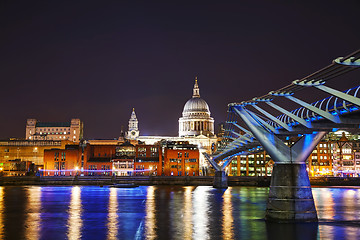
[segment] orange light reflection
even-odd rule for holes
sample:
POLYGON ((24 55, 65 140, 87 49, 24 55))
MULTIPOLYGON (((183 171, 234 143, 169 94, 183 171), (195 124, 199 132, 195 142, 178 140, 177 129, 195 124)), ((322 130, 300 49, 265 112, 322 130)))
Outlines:
POLYGON ((68 239, 80 239, 81 237, 82 220, 81 215, 82 211, 81 196, 81 188, 77 186, 72 187, 71 195, 71 199, 69 208, 68 212, 69 216, 68 221, 68 230, 67 235, 68 239))

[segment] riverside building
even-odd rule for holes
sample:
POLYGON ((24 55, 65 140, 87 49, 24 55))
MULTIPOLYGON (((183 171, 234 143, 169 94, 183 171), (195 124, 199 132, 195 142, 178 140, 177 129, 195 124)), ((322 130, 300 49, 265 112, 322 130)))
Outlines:
POLYGON ((84 176, 107 175, 112 175, 112 164, 111 160, 115 155, 116 145, 95 145, 87 144, 83 143, 78 145, 66 145, 64 149, 57 149, 55 148, 44 151, 44 164, 43 175, 48 176, 72 176, 79 175, 84 176))
POLYGON ((66 144, 71 144, 71 141, 49 140, 35 140, 13 139, 8 140, 0 140, 0 168, 8 175, 12 175, 16 173, 14 167, 14 163, 23 162, 29 162, 35 164, 37 167, 42 168, 44 161, 44 150, 55 148, 64 149, 66 144))

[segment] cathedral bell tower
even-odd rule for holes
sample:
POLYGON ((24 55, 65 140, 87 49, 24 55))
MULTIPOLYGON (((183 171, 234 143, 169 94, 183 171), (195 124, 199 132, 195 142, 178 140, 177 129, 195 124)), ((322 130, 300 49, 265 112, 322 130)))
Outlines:
POLYGON ((136 116, 134 108, 133 108, 130 119, 129 120, 128 130, 126 135, 127 135, 126 137, 131 140, 135 140, 139 137, 138 120, 136 116))

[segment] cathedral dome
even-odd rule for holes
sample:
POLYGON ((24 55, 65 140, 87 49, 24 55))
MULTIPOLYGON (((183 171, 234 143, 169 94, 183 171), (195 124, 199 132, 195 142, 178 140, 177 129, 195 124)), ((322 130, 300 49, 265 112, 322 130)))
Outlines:
POLYGON ((183 113, 181 114, 185 117, 193 114, 197 115, 196 114, 206 115, 210 116, 210 112, 209 107, 205 100, 204 100, 199 97, 195 97, 197 98, 192 98, 188 100, 184 106, 183 113))
POLYGON ((205 100, 200 97, 199 89, 197 81, 197 78, 195 78, 195 82, 193 90, 193 94, 192 98, 187 101, 184 106, 182 114, 182 117, 179 118, 179 137, 188 136, 194 136, 205 135, 214 136, 214 119, 210 116, 210 112, 209 107, 205 100))
POLYGON ((200 96, 199 89, 197 81, 197 77, 195 80, 194 90, 193 88, 193 94, 192 98, 187 101, 184 106, 183 113, 182 112, 183 117, 188 117, 195 116, 193 117, 200 116, 205 116, 209 117, 210 116, 210 112, 209 107, 205 100, 203 100, 200 96))

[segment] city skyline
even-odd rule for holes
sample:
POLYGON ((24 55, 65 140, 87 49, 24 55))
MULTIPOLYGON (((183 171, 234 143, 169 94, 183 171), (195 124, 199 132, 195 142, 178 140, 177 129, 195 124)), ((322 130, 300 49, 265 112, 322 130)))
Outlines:
MULTIPOLYGON (((177 135, 179 117, 186 101, 191 98, 194 78, 198 77, 201 97, 208 103, 216 125, 225 120, 227 103, 246 100, 255 95, 259 96, 288 84, 293 80, 303 77, 331 63, 336 57, 348 54, 357 49, 360 36, 356 24, 357 10, 360 4, 356 2, 339 3, 328 0, 326 7, 321 3, 274 3, 262 2, 260 7, 253 3, 236 3, 220 4, 212 2, 205 4, 146 3, 139 5, 132 3, 110 3, 88 2, 84 5, 79 2, 63 5, 52 3, 24 3, 4 3, 0 11, 4 23, 2 27, 5 36, 1 39, 1 77, 3 84, 0 93, 2 111, 0 138, 25 137, 25 124, 27 118, 34 118, 44 122, 68 121, 72 118, 80 118, 84 123, 85 138, 118 138, 122 126, 126 129, 133 106, 138 116, 140 135, 177 135)), ((344 82, 343 90, 348 89, 344 82)))

